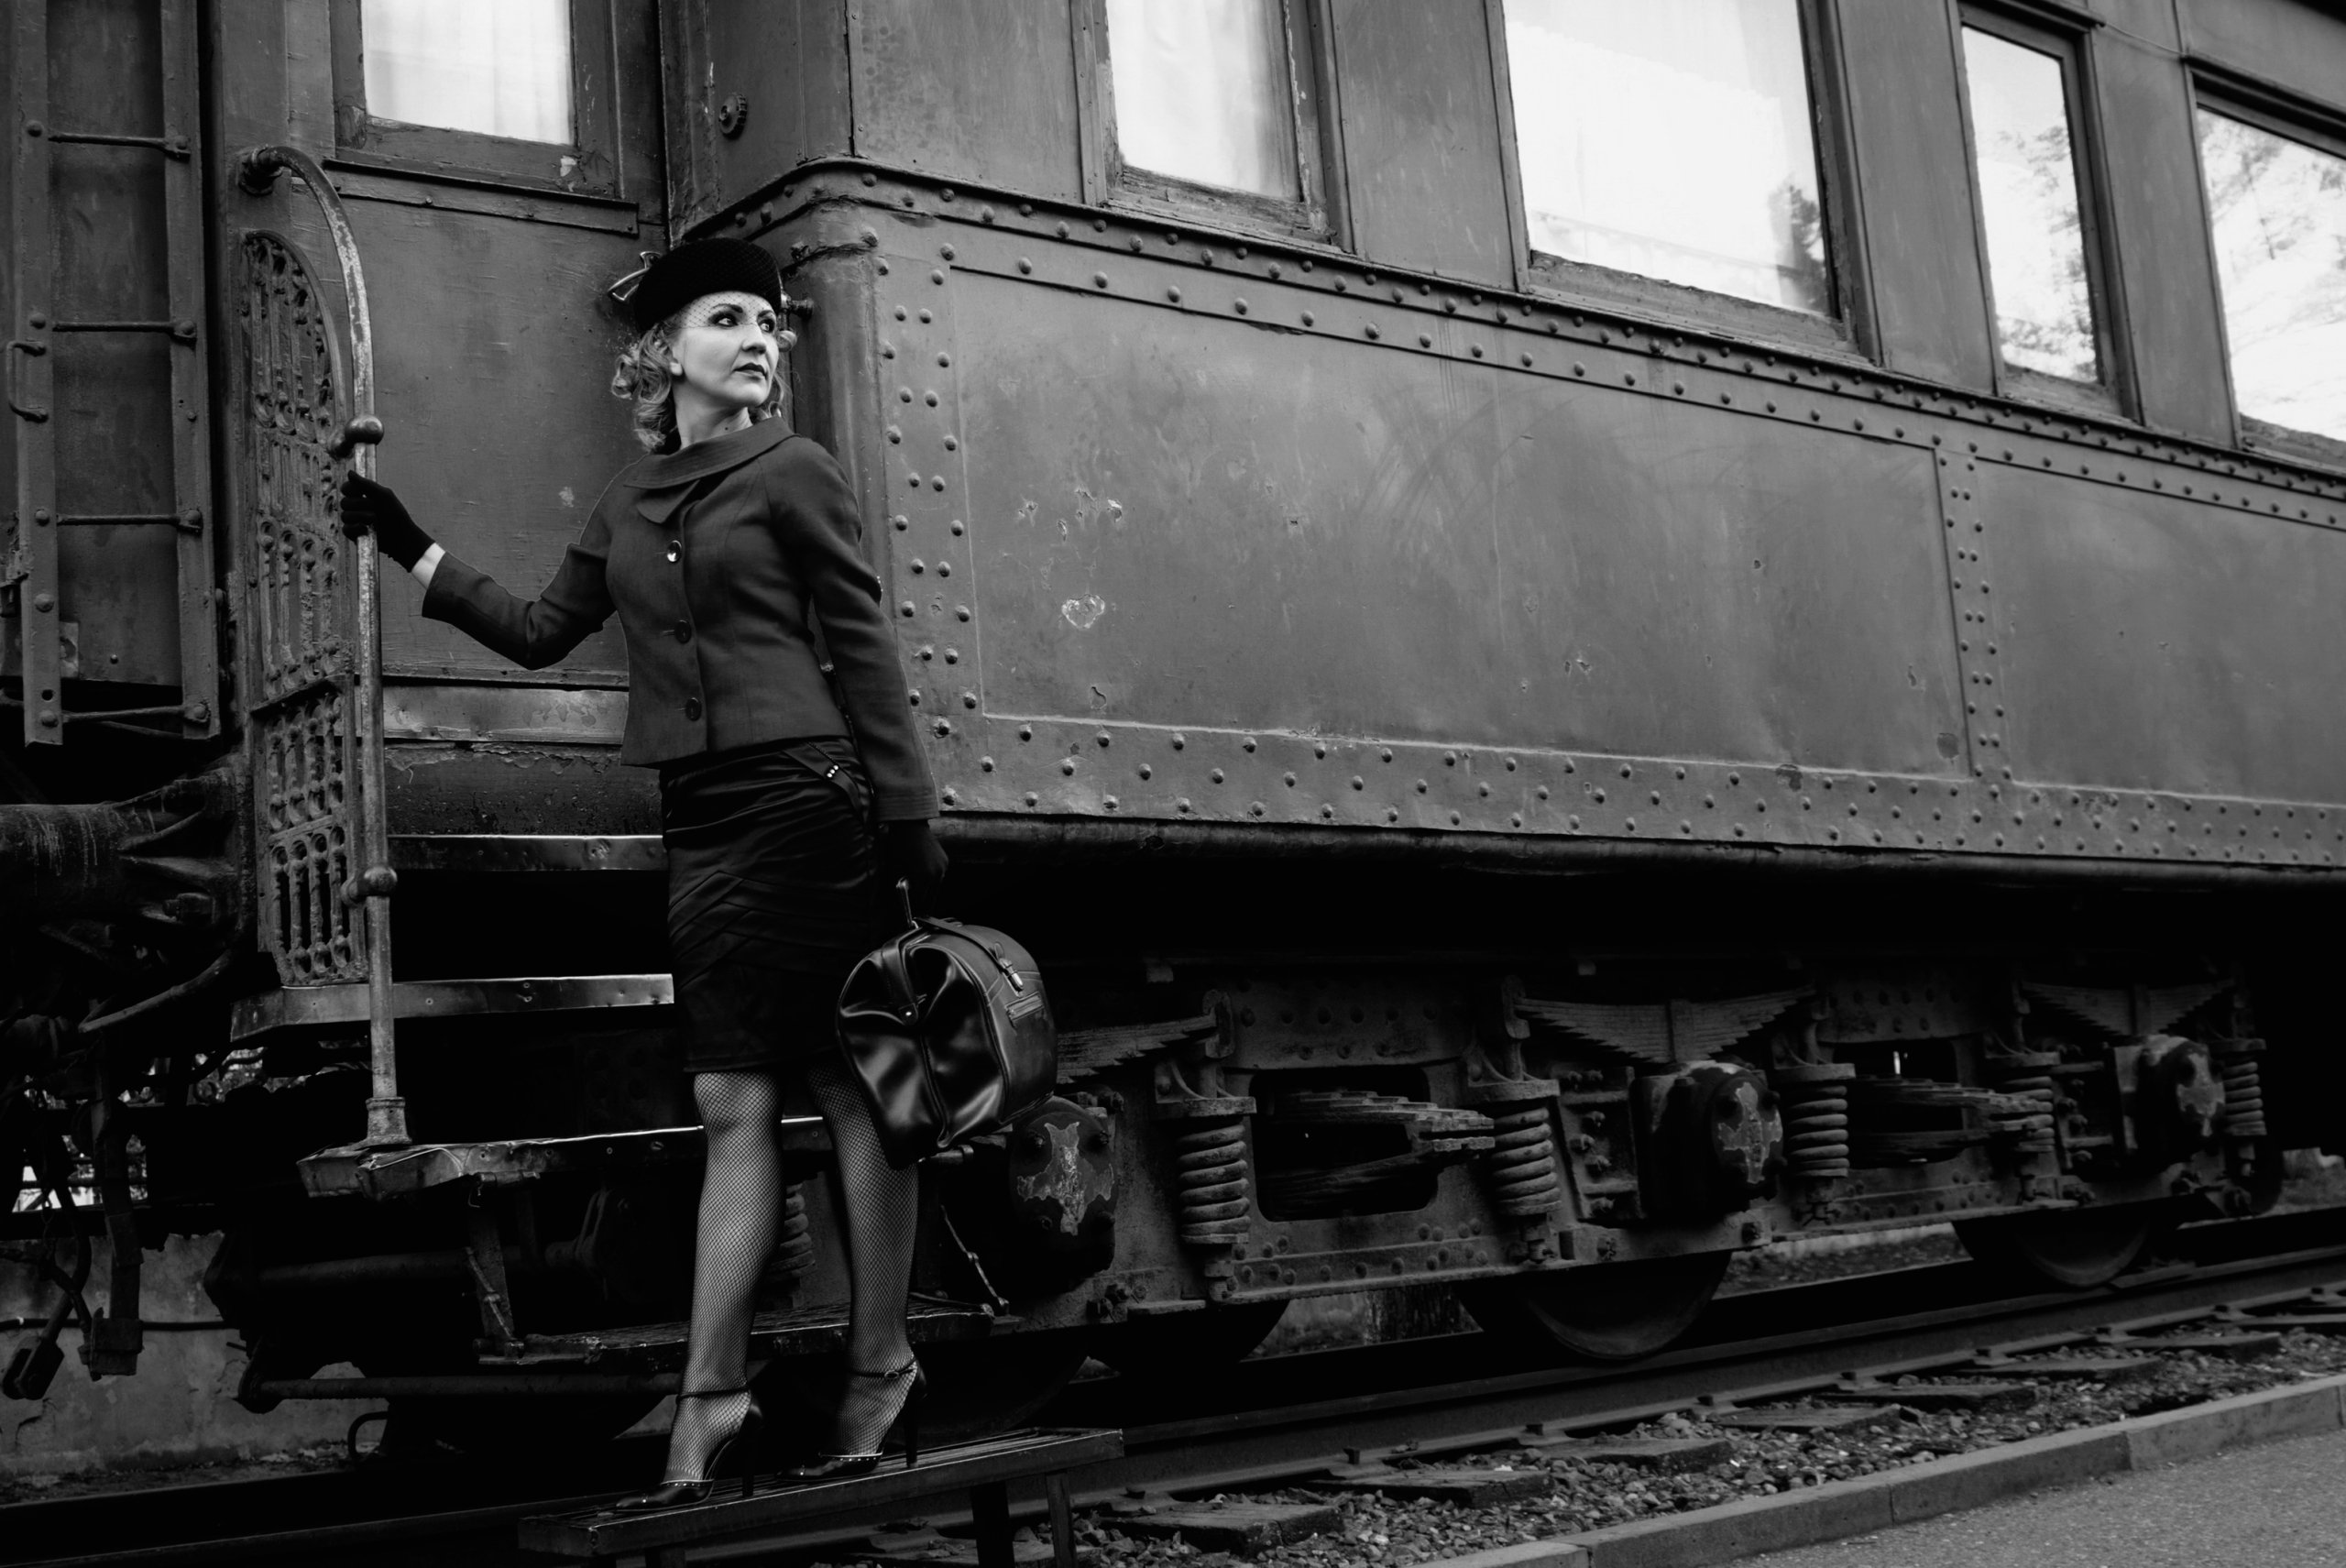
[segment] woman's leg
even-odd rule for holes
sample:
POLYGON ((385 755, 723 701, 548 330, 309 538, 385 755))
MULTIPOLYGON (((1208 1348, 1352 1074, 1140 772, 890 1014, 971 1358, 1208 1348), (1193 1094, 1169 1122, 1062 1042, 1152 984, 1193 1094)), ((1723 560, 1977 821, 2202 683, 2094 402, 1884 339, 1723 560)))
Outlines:
MULTIPOLYGON (((819 1053, 807 1069, 808 1084, 829 1129, 839 1180, 839 1202, 846 1227, 852 1296, 848 1365, 851 1371, 875 1375, 902 1368, 912 1357, 904 1321, 918 1208, 918 1168, 894 1168, 885 1157, 864 1091, 841 1062, 819 1053)), ((880 1447, 909 1387, 868 1376, 849 1380, 833 1453, 872 1453, 880 1447)))
MULTIPOLYGON (((707 1159, 699 1210, 688 1354, 681 1387, 687 1391, 740 1388, 745 1383, 747 1347, 756 1287, 773 1248, 783 1198, 777 1127, 782 1104, 777 1080, 770 1073, 751 1070, 698 1073, 693 1082, 707 1140, 707 1159)), ((714 1446, 740 1426, 747 1396, 678 1399, 668 1449, 667 1479, 702 1479, 714 1446)))

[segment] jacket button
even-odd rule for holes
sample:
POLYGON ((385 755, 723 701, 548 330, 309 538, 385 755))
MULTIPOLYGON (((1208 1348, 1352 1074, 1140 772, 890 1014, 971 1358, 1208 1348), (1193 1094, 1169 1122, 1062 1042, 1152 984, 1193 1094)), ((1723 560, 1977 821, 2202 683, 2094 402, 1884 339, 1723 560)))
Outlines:
POLYGON ((699 697, 688 697, 684 704, 684 714, 688 720, 696 720, 700 718, 703 711, 703 706, 699 697))
POLYGON ((688 621, 680 620, 675 625, 674 633, 679 643, 688 643, 693 638, 693 630, 688 621))
POLYGON ((672 540, 667 548, 665 559, 672 564, 678 562, 681 558, 682 547, 680 540, 672 540))

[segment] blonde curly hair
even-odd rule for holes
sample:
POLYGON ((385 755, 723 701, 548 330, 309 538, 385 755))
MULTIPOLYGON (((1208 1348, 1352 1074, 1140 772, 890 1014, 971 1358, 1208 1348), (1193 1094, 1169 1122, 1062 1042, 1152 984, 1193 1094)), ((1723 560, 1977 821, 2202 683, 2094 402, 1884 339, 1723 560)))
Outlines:
MULTIPOLYGON (((609 386, 611 395, 631 403, 635 435, 644 449, 654 454, 676 450, 678 438, 668 356, 690 311, 689 305, 646 331, 619 351, 609 386)), ((797 334, 786 329, 780 333, 781 352, 766 401, 750 411, 752 422, 789 415, 788 355, 797 334)))

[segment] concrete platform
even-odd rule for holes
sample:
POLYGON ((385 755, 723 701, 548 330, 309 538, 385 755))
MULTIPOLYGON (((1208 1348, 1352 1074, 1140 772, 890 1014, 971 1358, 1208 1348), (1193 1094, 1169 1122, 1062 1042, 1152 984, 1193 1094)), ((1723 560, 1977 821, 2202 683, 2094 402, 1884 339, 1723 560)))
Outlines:
POLYGON ((2234 1450, 2183 1465, 2105 1477, 2077 1487, 2001 1502, 1908 1527, 1874 1532, 1831 1543, 1741 1559, 1752 1568, 2340 1568, 2346 1555, 2346 1431, 2234 1450))

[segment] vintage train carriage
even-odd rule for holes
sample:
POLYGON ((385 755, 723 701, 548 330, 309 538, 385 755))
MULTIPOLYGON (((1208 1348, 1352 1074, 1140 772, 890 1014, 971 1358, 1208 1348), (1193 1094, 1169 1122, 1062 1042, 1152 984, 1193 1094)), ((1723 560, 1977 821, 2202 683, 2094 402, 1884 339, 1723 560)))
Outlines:
MULTIPOLYGON (((1189 1366, 1242 1352, 1295 1296, 1441 1281, 1488 1323, 1595 1355, 1638 1354, 1683 1328, 1735 1250, 1775 1235, 1957 1217, 1978 1249, 2077 1283, 2110 1276, 2176 1217, 2269 1203, 2283 1147, 2340 1141, 2322 941, 2346 849, 2340 593, 2346 586, 2346 295, 2320 258, 2346 236, 2346 22, 2295 0, 530 0, 475 14, 415 0, 47 1, 13 13, 11 697, 9 885, 23 889, 5 1124, 54 1206, 71 1197, 76 1139, 115 1227, 225 1224, 213 1293, 255 1346, 247 1399, 379 1393, 411 1409, 639 1409, 675 1363, 695 1145, 673 1062, 649 776, 615 765, 625 680, 615 630, 526 675, 432 622, 334 528, 334 466, 380 414, 379 471, 452 547, 521 588, 543 578, 631 444, 604 379, 621 326, 605 291, 672 236, 738 234, 771 247, 804 300, 795 411, 858 483, 945 799, 958 908, 1017 928, 1045 959, 1066 1033, 1062 1099, 930 1180, 919 1330, 976 1416, 1002 1417, 1090 1354, 1189 1366)), ((843 1288, 811 1123, 760 1343, 784 1362, 829 1344, 843 1288)), ((127 1370, 136 1327, 92 1328, 93 1371, 127 1370)))

